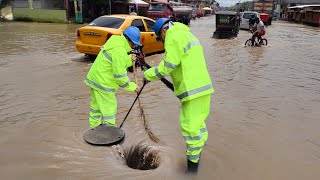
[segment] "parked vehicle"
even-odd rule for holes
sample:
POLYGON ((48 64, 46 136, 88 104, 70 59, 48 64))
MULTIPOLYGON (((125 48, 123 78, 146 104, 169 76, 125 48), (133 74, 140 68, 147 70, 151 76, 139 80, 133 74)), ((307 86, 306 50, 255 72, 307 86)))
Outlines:
POLYGON ((191 17, 192 12, 192 8, 189 6, 183 3, 173 2, 150 2, 149 4, 149 8, 147 14, 148 17, 155 20, 159 18, 170 18, 174 21, 180 22, 185 24, 188 25, 189 25, 191 17))
POLYGON ((216 13, 216 30, 213 35, 213 37, 220 38, 229 38, 236 37, 239 31, 240 17, 237 18, 237 12, 227 11, 219 11, 217 12, 216 13))
POLYGON ((105 15, 107 16, 102 16, 89 23, 89 25, 82 27, 77 30, 76 48, 78 52, 90 55, 97 55, 101 48, 112 35, 120 35, 124 29, 130 26, 134 26, 140 29, 141 35, 141 42, 143 46, 143 52, 146 54, 152 54, 157 52, 161 52, 164 50, 163 43, 156 40, 156 36, 153 28, 155 21, 149 18, 140 16, 124 15, 105 15))
POLYGON ((272 20, 276 21, 278 18, 278 14, 279 13, 275 12, 274 11, 272 20))
POLYGON ((269 14, 263 13, 258 14, 260 15, 260 18, 265 25, 266 27, 268 24, 269 18, 269 14))
POLYGON ((249 30, 249 20, 252 14, 253 15, 256 17, 260 17, 258 12, 252 11, 244 11, 241 16, 241 20, 240 29, 245 29, 249 30))
POLYGON ((274 9, 273 0, 261 0, 258 2, 254 2, 253 5, 253 10, 259 13, 263 13, 268 14, 268 20, 264 22, 266 26, 267 25, 271 25, 271 21, 272 23, 274 9))
POLYGON ((204 11, 200 9, 199 8, 196 12, 198 18, 203 17, 204 17, 204 11))
POLYGON ((194 8, 192 11, 191 17, 192 19, 196 19, 197 15, 196 10, 194 8))

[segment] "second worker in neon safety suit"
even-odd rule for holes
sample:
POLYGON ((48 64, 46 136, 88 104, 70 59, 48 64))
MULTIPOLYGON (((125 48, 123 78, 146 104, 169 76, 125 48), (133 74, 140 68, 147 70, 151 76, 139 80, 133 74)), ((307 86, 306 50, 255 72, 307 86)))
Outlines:
POLYGON ((91 67, 85 80, 85 84, 90 87, 91 91, 90 113, 89 122, 91 128, 100 125, 102 120, 108 125, 116 126, 116 119, 117 107, 116 92, 120 86, 126 90, 131 92, 135 91, 139 93, 140 89, 133 81, 132 83, 127 75, 127 68, 133 65, 132 60, 135 60, 135 56, 128 55, 127 52, 131 51, 133 46, 137 45, 141 46, 140 41, 140 32, 138 28, 131 26, 124 30, 123 35, 114 35, 105 43, 91 67))
POLYGON ((214 91, 209 73, 208 73, 202 47, 198 39, 191 33, 189 28, 185 25, 177 22, 173 23, 166 18, 160 18, 155 23, 154 28, 156 35, 164 42, 165 54, 163 59, 158 66, 151 68, 144 72, 145 79, 149 81, 154 81, 167 75, 170 74, 173 81, 175 95, 181 100, 180 122, 181 130, 186 143, 187 148, 186 152, 188 167, 189 172, 196 172, 200 158, 201 152, 204 145, 208 138, 208 134, 205 122, 209 114, 210 108, 210 103, 211 95, 214 91))

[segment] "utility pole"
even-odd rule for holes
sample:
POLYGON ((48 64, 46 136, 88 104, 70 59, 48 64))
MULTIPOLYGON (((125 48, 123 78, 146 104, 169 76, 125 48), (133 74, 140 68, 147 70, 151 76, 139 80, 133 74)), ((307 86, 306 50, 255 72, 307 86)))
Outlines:
POLYGON ((109 0, 109 15, 113 14, 112 13, 112 11, 111 0, 109 0))
POLYGON ((33 0, 28 0, 28 5, 29 9, 33 9, 33 0))
POLYGON ((75 17, 75 19, 77 24, 81 24, 83 23, 82 8, 82 0, 74 0, 75 17))

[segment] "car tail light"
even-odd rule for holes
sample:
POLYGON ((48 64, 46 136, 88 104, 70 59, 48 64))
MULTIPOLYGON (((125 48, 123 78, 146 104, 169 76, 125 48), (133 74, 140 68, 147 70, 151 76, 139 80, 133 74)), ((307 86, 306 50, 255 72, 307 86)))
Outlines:
POLYGON ((78 29, 77 33, 77 37, 80 38, 80 33, 78 29))

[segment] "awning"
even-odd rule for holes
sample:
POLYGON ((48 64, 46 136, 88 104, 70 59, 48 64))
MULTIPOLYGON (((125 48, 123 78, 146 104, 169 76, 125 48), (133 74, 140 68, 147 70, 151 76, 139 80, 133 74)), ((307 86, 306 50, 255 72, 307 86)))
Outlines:
POLYGON ((149 5, 149 4, 141 0, 129 0, 129 6, 135 6, 136 5, 142 7, 148 7, 149 5))
POLYGON ((211 11, 214 10, 209 7, 205 7, 201 9, 203 10, 207 10, 211 11))
POLYGON ((300 5, 296 6, 288 7, 288 9, 301 9, 307 7, 320 7, 320 4, 311 4, 309 5, 300 5))

